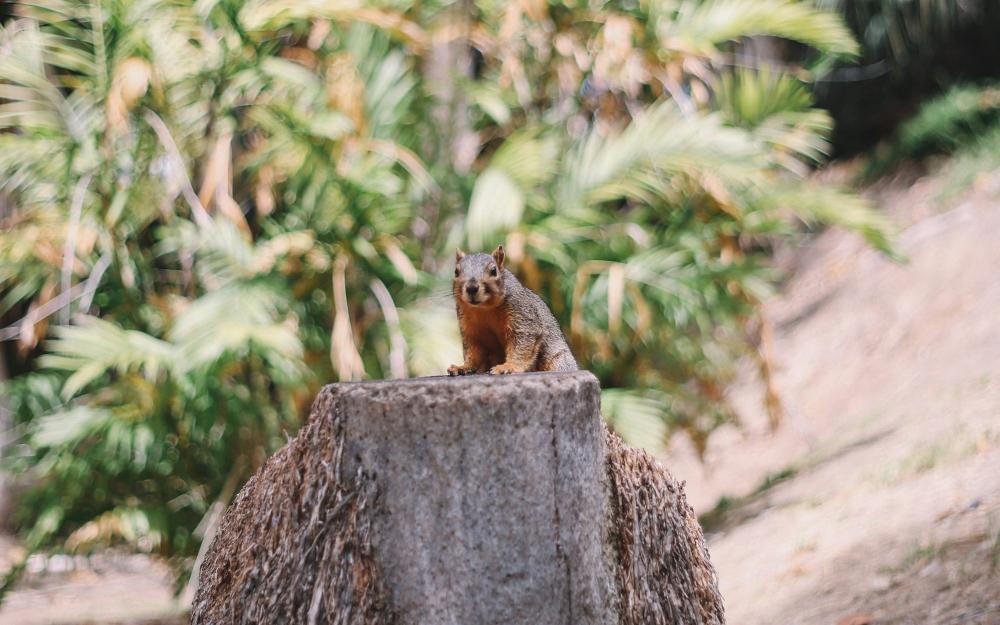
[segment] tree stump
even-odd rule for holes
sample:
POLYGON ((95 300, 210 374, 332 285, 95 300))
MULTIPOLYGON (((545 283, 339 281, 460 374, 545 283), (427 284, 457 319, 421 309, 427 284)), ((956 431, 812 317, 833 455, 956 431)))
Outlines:
POLYGON ((574 372, 330 384, 317 396, 308 423, 249 480, 228 509, 202 565, 191 619, 196 624, 260 623, 446 625, 531 624, 722 625, 722 603, 700 528, 678 484, 649 455, 625 446, 600 420, 598 381, 588 372, 574 372))

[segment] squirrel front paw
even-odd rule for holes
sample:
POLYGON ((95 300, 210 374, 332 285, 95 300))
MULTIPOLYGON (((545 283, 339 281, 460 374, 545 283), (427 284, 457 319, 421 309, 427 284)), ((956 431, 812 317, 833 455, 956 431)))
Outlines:
POLYGON ((503 363, 490 368, 490 374, 497 375, 502 375, 506 374, 519 373, 523 371, 514 365, 507 363, 503 363))
POLYGON ((474 368, 463 365, 450 365, 447 370, 449 376, 458 376, 462 375, 473 374, 477 372, 474 368))

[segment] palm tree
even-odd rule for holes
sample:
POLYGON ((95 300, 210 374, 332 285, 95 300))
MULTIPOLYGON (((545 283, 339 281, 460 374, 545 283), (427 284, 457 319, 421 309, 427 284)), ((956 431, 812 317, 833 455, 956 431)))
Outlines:
MULTIPOLYGON (((418 288, 423 279, 399 235, 434 183, 420 160, 392 129, 413 106, 415 65, 386 33, 344 13, 282 13, 276 4, 206 6, 159 2, 97 4, 45 2, 21 7, 21 16, 4 28, 0 80, 4 191, 12 203, 0 241, 3 312, 19 320, 5 331, 28 357, 47 333, 38 372, 13 380, 11 395, 28 453, 10 458, 15 470, 33 471, 40 480, 26 498, 29 547, 43 544, 55 533, 68 533, 69 548, 123 539, 136 548, 184 555, 197 549, 199 538, 191 533, 295 427, 321 380, 355 379, 374 369, 405 375, 396 340, 387 354, 358 348, 367 338, 387 333, 373 318, 398 319, 392 294, 418 288), (361 90, 331 99, 332 87, 361 90), (273 43, 284 32, 291 42, 273 43)), ((366 21, 390 19, 393 14, 381 11, 366 21)))

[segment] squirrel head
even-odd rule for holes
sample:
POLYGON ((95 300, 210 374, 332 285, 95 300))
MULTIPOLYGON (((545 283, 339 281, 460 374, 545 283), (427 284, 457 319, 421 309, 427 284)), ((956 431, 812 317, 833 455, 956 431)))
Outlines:
POLYGON ((480 253, 467 254, 460 250, 456 250, 456 265, 453 289, 456 300, 465 305, 479 307, 494 307, 503 302, 505 295, 504 264, 505 255, 502 244, 492 254, 480 253))

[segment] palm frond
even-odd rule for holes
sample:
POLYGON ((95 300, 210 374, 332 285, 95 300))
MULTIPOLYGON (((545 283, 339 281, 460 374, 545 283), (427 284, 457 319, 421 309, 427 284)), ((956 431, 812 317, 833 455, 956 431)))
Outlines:
POLYGON ((419 49, 426 47, 428 43, 427 35, 419 25, 408 19, 403 14, 388 8, 373 7, 353 0, 255 0, 243 4, 240 10, 239 19, 243 27, 250 32, 265 34, 286 28, 295 22, 313 19, 323 19, 370 24, 419 49))
POLYGON ((200 228, 188 221, 180 222, 170 237, 161 242, 159 249, 163 252, 169 251, 188 250, 194 252, 197 258, 197 270, 202 280, 212 288, 220 288, 235 281, 254 275, 254 248, 237 226, 224 217, 216 217, 200 228))
POLYGON ((894 247, 894 224, 889 218, 882 214, 868 201, 856 195, 828 187, 814 184, 799 184, 774 194, 767 199, 770 205, 788 210, 808 224, 824 223, 834 225, 860 233, 873 247, 892 257, 898 257, 894 247))
POLYGON ((822 162, 829 156, 831 149, 829 138, 833 128, 833 122, 829 114, 824 111, 814 109, 801 112, 785 112, 772 115, 753 129, 753 135, 764 144, 771 147, 774 162, 788 171, 800 176, 806 175, 812 166, 822 162))
POLYGON ((31 132, 48 133, 63 131, 76 138, 80 137, 79 129, 74 123, 76 117, 70 103, 46 75, 46 64, 51 60, 43 54, 46 47, 45 41, 52 37, 41 32, 35 24, 17 22, 0 32, 6 52, 0 55, 0 98, 7 101, 0 105, 0 129, 19 129, 31 132))
POLYGON ((303 350, 294 320, 282 316, 283 302, 278 293, 261 286, 243 286, 233 285, 198 298, 184 309, 176 318, 169 334, 169 340, 177 346, 180 366, 186 371, 219 361, 226 352, 244 353, 253 345, 260 346, 267 359, 285 375, 300 373, 300 361, 303 350))
POLYGON ((17 198, 21 207, 33 209, 50 206, 57 202, 62 191, 59 184, 66 170, 68 155, 68 146, 66 142, 57 137, 42 139, 31 136, 4 133, 0 135, 0 191, 17 198))
POLYGON ((551 137, 541 136, 538 128, 528 128, 509 137, 493 156, 488 167, 478 176, 470 199, 466 228, 469 245, 475 249, 481 249, 497 235, 516 228, 519 224, 529 196, 537 186, 551 179, 556 171, 558 143, 551 137))
POLYGON ((451 365, 461 361, 462 357, 461 343, 456 324, 454 306, 449 299, 437 298, 418 301, 399 310, 401 326, 407 345, 407 363, 411 374, 416 376, 439 375, 451 365))
POLYGON ((49 448, 64 445, 73 445, 101 429, 111 417, 111 413, 103 409, 82 405, 77 405, 65 410, 46 414, 40 417, 32 425, 30 436, 32 444, 42 448, 49 448))
POLYGON ((765 69, 755 70, 741 69, 720 77, 714 92, 716 104, 728 124, 748 128, 755 138, 774 149, 767 151, 778 164, 791 172, 802 175, 808 172, 808 166, 819 162, 829 154, 830 148, 828 139, 833 125, 829 114, 824 111, 812 108, 813 99, 805 84, 792 76, 765 69))
POLYGON ((410 103, 415 99, 418 82, 411 70, 410 61, 400 50, 391 47, 385 37, 380 37, 378 31, 363 24, 353 24, 347 35, 347 49, 356 61, 356 72, 363 85, 364 112, 368 136, 406 144, 394 132, 402 126, 401 122, 408 113, 410 103))
POLYGON ((56 328, 54 339, 49 342, 49 351, 40 361, 41 366, 71 373, 63 386, 62 395, 69 399, 110 370, 122 374, 138 370, 151 382, 177 363, 176 351, 170 344, 139 331, 126 330, 111 322, 94 317, 86 317, 77 325, 56 328))
POLYGON ((504 171, 495 168, 491 168, 484 171, 477 179, 469 204, 469 210, 466 226, 469 245, 475 249, 482 249, 496 233, 515 228, 520 222, 525 205, 524 193, 504 171))
POLYGON ((685 116, 672 101, 666 101, 649 108, 619 134, 606 137, 594 130, 574 149, 565 162, 564 172, 559 181, 558 206, 565 210, 583 207, 587 203, 630 197, 649 202, 669 195, 672 182, 670 173, 708 171, 735 179, 742 178, 752 169, 751 160, 757 146, 745 131, 724 126, 722 117, 716 114, 685 116))
POLYGON ((720 77, 714 92, 716 104, 728 124, 749 128, 757 127, 772 116, 788 112, 802 112, 810 110, 813 105, 813 98, 805 83, 787 74, 764 68, 757 70, 741 68, 720 77))
POLYGON ((676 11, 660 20, 657 35, 665 49, 708 56, 716 54, 719 46, 724 43, 755 35, 771 35, 807 44, 829 55, 851 57, 858 54, 859 48, 851 33, 837 14, 817 9, 812 1, 794 0, 685 0, 676 5, 676 11))
POLYGON ((668 401, 661 393, 620 389, 604 389, 601 393, 601 409, 603 417, 624 440, 631 445, 657 452, 670 431, 666 421, 665 407, 668 401))
POLYGON ((920 157, 935 151, 946 152, 955 150, 958 146, 983 132, 1000 118, 1000 83, 981 85, 959 85, 924 104, 913 118, 905 122, 898 131, 896 141, 898 153, 910 157, 920 157))

